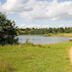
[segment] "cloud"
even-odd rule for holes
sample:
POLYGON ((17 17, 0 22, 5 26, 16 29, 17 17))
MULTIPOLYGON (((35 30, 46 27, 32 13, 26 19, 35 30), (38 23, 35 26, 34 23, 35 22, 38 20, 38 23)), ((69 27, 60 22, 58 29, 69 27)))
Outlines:
POLYGON ((2 5, 0 1, 0 12, 4 12, 4 8, 3 10, 2 5))
POLYGON ((6 3, 5 2, 2 6, 3 9, 7 11, 12 11, 15 7, 15 3, 16 5, 17 0, 7 0, 6 3))
POLYGON ((2 6, 3 9, 9 12, 16 12, 29 11, 31 9, 29 3, 31 2, 31 0, 7 0, 6 3, 5 2, 2 6), (29 10, 28 11, 28 9, 29 9, 29 10), (29 1, 30 1, 30 2, 29 2, 29 1))
POLYGON ((57 0, 55 0, 51 3, 44 2, 46 3, 42 2, 39 2, 41 3, 35 2, 35 4, 33 6, 33 10, 31 11, 27 11, 29 12, 23 11, 24 12, 20 13, 21 17, 32 19, 40 19, 38 18, 42 19, 40 18, 46 19, 44 18, 54 20, 65 19, 72 18, 72 2, 71 1, 67 1, 59 3, 58 4, 57 0))
POLYGON ((72 16, 72 1, 68 1, 60 2, 59 4, 58 0, 52 0, 54 1, 46 0, 7 0, 4 4, 0 6, 0 9, 9 13, 13 12, 14 13, 18 13, 20 16, 21 17, 28 20, 37 19, 45 19, 54 20, 69 19, 70 18, 71 20, 72 16))
POLYGON ((51 4, 48 8, 49 12, 48 10, 48 16, 51 18, 61 19, 70 18, 68 17, 72 18, 72 2, 70 0, 69 2, 67 1, 65 2, 59 3, 55 2, 51 4))

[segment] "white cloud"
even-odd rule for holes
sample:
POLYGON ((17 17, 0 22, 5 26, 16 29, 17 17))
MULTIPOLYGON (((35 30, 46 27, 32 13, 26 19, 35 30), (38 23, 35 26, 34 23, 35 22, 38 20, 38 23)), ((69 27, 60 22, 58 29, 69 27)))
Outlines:
POLYGON ((7 0, 5 4, 1 6, 3 7, 2 8, 8 11, 12 11, 15 7, 15 5, 17 1, 18 0, 7 0))
POLYGON ((21 28, 48 28, 50 26, 46 24, 47 25, 43 24, 38 24, 30 23, 26 25, 27 24, 25 24, 18 26, 21 28))
POLYGON ((59 19, 63 19, 72 18, 72 1, 67 1, 59 3, 58 4, 57 0, 52 1, 54 2, 49 2, 46 0, 7 0, 6 3, 1 6, 2 8, 2 10, 4 10, 8 12, 18 12, 21 17, 29 20, 32 19, 40 19, 38 18, 42 19, 40 18, 55 20, 59 19))
POLYGON ((2 6, 0 2, 0 12, 4 12, 4 8, 3 10, 2 6))
POLYGON ((67 2, 59 3, 54 3, 50 5, 48 9, 49 11, 48 12, 48 16, 51 18, 57 18, 59 19, 70 18, 68 17, 72 18, 72 11, 71 13, 72 9, 72 2, 71 1, 69 2, 65 1, 67 2))

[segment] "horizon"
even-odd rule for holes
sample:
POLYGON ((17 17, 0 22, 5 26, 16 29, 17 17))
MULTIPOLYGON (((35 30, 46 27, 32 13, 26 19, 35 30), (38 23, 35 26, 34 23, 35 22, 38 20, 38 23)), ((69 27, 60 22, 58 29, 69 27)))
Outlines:
POLYGON ((4 13, 6 14, 8 19, 14 20, 16 22, 16 26, 20 27, 21 28, 47 28, 51 27, 52 28, 67 27, 72 27, 72 0, 0 0, 0 12, 4 13))
POLYGON ((65 28, 63 29, 68 28, 72 28, 72 27, 18 27, 18 29, 28 29, 26 28, 31 29, 46 29, 53 28, 51 29, 55 28, 57 29, 60 28, 65 28))

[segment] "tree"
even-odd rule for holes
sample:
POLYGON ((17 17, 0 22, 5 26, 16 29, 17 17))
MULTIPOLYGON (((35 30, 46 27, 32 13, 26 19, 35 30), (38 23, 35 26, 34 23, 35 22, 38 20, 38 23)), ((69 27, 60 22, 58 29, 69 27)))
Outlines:
POLYGON ((18 36, 17 35, 17 27, 15 26, 15 22, 8 19, 7 18, 4 14, 0 13, 0 44, 12 44, 17 43, 18 39, 14 37, 18 36))

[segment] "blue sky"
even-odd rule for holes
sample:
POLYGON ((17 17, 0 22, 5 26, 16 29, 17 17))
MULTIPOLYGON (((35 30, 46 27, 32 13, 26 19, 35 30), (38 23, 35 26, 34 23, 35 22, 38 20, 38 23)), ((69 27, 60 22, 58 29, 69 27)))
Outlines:
POLYGON ((37 28, 46 27, 72 27, 72 0, 0 0, 0 11, 6 13, 7 17, 12 20, 15 20, 17 26, 24 28, 27 27, 33 27, 37 28))

